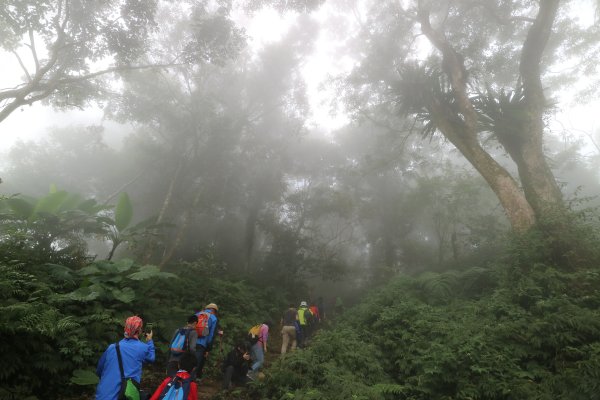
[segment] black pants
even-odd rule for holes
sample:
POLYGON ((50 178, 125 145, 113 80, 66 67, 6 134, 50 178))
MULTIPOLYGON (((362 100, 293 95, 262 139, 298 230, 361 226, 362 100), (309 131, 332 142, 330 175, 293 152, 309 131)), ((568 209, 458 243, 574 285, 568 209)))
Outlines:
POLYGON ((222 389, 229 389, 234 381, 237 384, 244 385, 248 380, 247 373, 247 369, 241 370, 237 369, 232 365, 228 365, 224 370, 224 374, 222 386, 222 389))
POLYGON ((205 356, 206 352, 206 348, 200 345, 196 345, 196 355, 197 361, 198 363, 195 371, 191 375, 191 379, 193 380, 197 378, 195 377, 201 378, 202 376, 202 372, 205 362, 206 358, 205 356))

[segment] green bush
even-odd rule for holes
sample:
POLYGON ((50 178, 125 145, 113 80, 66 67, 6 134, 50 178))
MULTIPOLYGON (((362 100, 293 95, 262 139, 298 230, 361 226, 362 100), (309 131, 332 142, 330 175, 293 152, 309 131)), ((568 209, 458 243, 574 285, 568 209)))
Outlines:
POLYGON ((600 332, 600 272, 594 269, 571 271, 538 263, 516 275, 513 266, 497 265, 488 269, 481 268, 441 274, 425 274, 416 278, 402 277, 372 295, 360 305, 349 310, 332 331, 319 334, 310 349, 300 351, 284 359, 270 371, 266 382, 256 388, 256 398, 275 399, 451 399, 477 400, 504 399, 598 399, 600 332))

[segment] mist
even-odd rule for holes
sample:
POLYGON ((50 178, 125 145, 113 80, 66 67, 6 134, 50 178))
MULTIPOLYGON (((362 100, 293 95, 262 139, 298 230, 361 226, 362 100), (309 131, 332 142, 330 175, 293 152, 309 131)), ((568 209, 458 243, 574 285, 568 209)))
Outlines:
POLYGON ((567 226, 592 226, 592 222, 573 222, 599 205, 600 131, 596 120, 598 71, 597 4, 591 1, 508 2, 392 1, 237 1, 77 2, 60 0, 36 2, 36 7, 18 1, 0 5, 0 56, 3 67, 0 94, 0 239, 7 265, 32 250, 31 265, 66 265, 74 271, 96 262, 131 262, 154 273, 181 276, 190 270, 200 279, 215 277, 241 285, 255 285, 278 299, 322 299, 331 311, 358 304, 372 291, 399 278, 491 267, 517 246, 511 238, 522 238, 542 227, 546 255, 570 271, 578 269, 576 234, 563 235, 567 226))

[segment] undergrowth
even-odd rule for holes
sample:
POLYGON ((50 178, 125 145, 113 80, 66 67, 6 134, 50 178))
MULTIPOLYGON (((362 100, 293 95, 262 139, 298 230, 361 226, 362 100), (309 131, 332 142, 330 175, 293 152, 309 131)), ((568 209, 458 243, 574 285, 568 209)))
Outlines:
MULTIPOLYGON (((552 399, 600 399, 600 275, 593 249, 587 251, 586 262, 573 263, 574 254, 565 265, 556 263, 555 252, 535 251, 546 244, 537 242, 542 236, 530 234, 515 239, 506 256, 489 266, 442 273, 426 273, 416 277, 402 276, 375 292, 359 305, 347 311, 334 328, 317 334, 310 348, 288 355, 269 370, 265 382, 251 386, 249 397, 256 399, 334 400, 339 399, 483 400, 552 399)), ((588 230, 568 233, 575 236, 593 234, 588 230)))

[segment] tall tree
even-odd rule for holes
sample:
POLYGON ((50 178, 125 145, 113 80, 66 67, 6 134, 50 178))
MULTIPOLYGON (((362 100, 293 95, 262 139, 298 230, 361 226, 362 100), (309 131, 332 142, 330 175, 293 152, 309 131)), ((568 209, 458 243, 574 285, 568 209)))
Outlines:
MULTIPOLYGON (((545 117, 549 104, 542 81, 545 68, 556 60, 558 45, 566 52, 573 47, 573 40, 566 40, 566 33, 580 32, 580 28, 570 16, 567 1, 549 0, 534 2, 477 1, 461 2, 438 0, 419 0, 407 2, 374 2, 368 18, 363 22, 366 47, 365 57, 349 79, 355 86, 354 97, 363 108, 386 103, 392 113, 415 115, 423 124, 425 135, 439 132, 450 141, 483 177, 499 199, 514 230, 523 232, 537 222, 564 211, 563 198, 544 153, 545 117), (515 163, 518 171, 518 179, 486 149, 488 136, 493 137, 515 163), (558 25, 561 30, 560 35, 552 34, 558 25), (424 51, 428 46, 432 50, 424 57, 424 51)), ((579 46, 584 49, 595 44, 588 35, 577 40, 579 46)))

